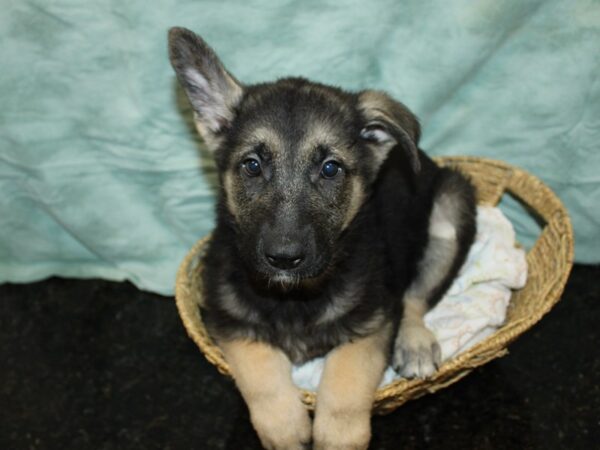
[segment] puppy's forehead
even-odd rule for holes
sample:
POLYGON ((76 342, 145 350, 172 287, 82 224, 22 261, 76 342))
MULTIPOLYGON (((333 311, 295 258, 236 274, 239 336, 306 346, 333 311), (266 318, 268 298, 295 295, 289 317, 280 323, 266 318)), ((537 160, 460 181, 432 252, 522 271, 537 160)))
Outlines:
POLYGON ((354 137, 357 112, 355 107, 356 101, 354 96, 338 89, 308 82, 304 80, 286 79, 272 84, 255 86, 249 89, 241 106, 239 116, 239 141, 253 142, 260 141, 278 147, 279 151, 288 150, 298 152, 322 145, 334 147, 348 146, 354 137))

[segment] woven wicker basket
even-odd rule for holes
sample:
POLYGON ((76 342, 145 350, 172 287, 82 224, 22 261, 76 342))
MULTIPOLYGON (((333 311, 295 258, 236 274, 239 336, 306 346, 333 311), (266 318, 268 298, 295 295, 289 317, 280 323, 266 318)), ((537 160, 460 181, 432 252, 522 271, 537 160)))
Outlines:
MULTIPOLYGON (((525 287, 513 294, 507 314, 506 323, 492 335, 469 350, 444 363, 431 379, 424 380, 416 379, 395 381, 379 389, 375 395, 374 412, 380 414, 388 413, 407 401, 441 389, 457 381, 479 366, 493 359, 507 354, 507 345, 541 319, 560 298, 572 266, 573 254, 573 237, 571 224, 566 210, 554 193, 537 178, 519 169, 498 161, 471 157, 437 158, 439 164, 456 167, 469 176, 477 189, 478 203, 496 206, 504 193, 510 193, 529 207, 538 220, 543 221, 543 229, 533 248, 527 253, 528 279, 525 287)), ((180 265, 176 283, 176 303, 184 325, 189 335, 199 347, 207 359, 223 374, 229 375, 229 370, 221 352, 208 335, 202 323, 198 305, 202 303, 200 278, 202 249, 210 237, 205 237, 194 246, 180 265)), ((302 396, 307 408, 312 409, 315 403, 315 393, 303 391, 302 396)))

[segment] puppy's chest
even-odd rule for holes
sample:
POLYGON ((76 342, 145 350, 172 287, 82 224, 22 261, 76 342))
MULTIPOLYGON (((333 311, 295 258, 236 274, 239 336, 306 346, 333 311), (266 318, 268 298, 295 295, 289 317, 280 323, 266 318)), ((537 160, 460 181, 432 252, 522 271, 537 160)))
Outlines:
POLYGON ((291 315, 281 319, 273 318, 266 323, 266 328, 255 330, 258 338, 269 341, 272 345, 280 347, 288 356, 294 364, 301 364, 313 358, 324 355, 334 348, 357 338, 371 334, 380 329, 389 320, 390 314, 382 304, 372 308, 367 304, 360 304, 349 310, 345 310, 339 305, 333 305, 329 304, 317 315, 299 320, 299 317, 291 315))
POLYGON ((256 311, 255 320, 244 324, 250 337, 267 342, 282 349, 294 364, 300 364, 314 358, 325 354, 335 347, 347 342, 357 335, 358 329, 358 323, 369 318, 367 314, 362 314, 364 318, 355 317, 354 311, 332 306, 324 299, 322 304, 300 304, 293 302, 280 301, 267 311, 256 311))
POLYGON ((207 315, 208 322, 218 322, 222 325, 215 331, 229 337, 248 338, 265 342, 282 349, 294 364, 300 364, 311 359, 325 354, 335 347, 343 344, 357 337, 369 334, 377 330, 385 320, 386 316, 383 305, 373 305, 365 299, 356 288, 351 295, 349 290, 337 293, 329 293, 307 301, 264 298, 246 298, 239 290, 236 295, 231 295, 235 288, 220 289, 222 294, 217 302, 212 305, 212 312, 207 315))
POLYGON ((311 359, 324 355, 333 348, 349 341, 352 337, 352 333, 346 332, 332 324, 312 326, 305 326, 296 322, 271 323, 269 333, 264 333, 265 330, 257 330, 257 337, 267 340, 273 345, 282 349, 294 364, 301 364, 311 359))

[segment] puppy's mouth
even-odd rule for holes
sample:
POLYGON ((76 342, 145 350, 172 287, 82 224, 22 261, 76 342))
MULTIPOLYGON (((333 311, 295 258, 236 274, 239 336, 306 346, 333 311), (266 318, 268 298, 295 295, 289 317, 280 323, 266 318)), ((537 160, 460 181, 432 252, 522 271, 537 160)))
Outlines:
POLYGON ((261 285, 261 288, 274 291, 287 292, 294 290, 315 290, 327 278, 329 271, 326 264, 315 264, 310 267, 304 268, 301 270, 278 270, 270 268, 260 268, 264 270, 255 271, 255 282, 261 285))
POLYGON ((267 275, 267 288, 273 288, 278 289, 283 291, 287 291, 295 289, 301 286, 302 282, 306 279, 298 275, 287 271, 280 271, 273 274, 267 275))

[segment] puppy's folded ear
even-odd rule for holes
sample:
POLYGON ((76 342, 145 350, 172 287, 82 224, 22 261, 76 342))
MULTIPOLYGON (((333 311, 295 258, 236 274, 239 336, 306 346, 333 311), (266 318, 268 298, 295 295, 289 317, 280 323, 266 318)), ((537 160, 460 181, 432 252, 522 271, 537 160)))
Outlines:
POLYGON ((400 146, 407 155, 412 171, 417 174, 420 170, 420 164, 418 150, 418 144, 420 137, 420 125, 413 113, 401 103, 394 100, 384 92, 368 90, 359 93, 359 107, 366 121, 360 133, 361 138, 366 141, 372 149, 379 167, 386 159, 390 150, 396 146, 400 146))
POLYGON ((197 128, 210 150, 215 150, 219 145, 222 134, 231 124, 235 115, 235 109, 241 100, 243 93, 243 87, 224 67, 212 49, 198 36, 188 29, 175 27, 169 30, 168 41, 170 60, 178 79, 185 91, 194 110, 197 128))

